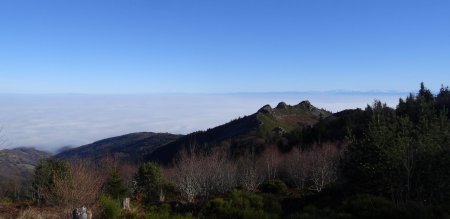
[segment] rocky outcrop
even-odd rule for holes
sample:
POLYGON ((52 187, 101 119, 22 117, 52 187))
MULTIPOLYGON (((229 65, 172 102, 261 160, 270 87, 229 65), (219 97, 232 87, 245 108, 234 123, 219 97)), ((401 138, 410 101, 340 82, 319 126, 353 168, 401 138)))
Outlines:
POLYGON ((272 114, 273 112, 273 110, 271 106, 267 104, 268 105, 263 106, 262 108, 258 110, 258 113, 268 114, 272 114))
POLYGON ((288 106, 285 102, 281 102, 277 104, 279 105, 276 106, 276 109, 287 109, 288 107, 288 106))
POLYGON ((313 107, 312 104, 308 101, 303 101, 301 102, 297 105, 297 106, 307 110, 310 111, 312 111, 314 109, 314 105, 313 107))

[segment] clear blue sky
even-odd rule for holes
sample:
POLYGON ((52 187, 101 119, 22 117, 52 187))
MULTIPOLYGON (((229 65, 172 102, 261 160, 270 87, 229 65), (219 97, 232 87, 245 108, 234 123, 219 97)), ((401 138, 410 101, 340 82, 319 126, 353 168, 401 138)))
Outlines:
POLYGON ((450 0, 330 0, 258 1, 236 0, 160 0, 109 0, 105 1, 87 0, 2 0, 0 4, 0 93, 140 93, 185 92, 201 93, 293 91, 358 90, 393 90, 406 91, 417 90, 422 80, 432 89, 438 89, 441 84, 450 84, 450 0))

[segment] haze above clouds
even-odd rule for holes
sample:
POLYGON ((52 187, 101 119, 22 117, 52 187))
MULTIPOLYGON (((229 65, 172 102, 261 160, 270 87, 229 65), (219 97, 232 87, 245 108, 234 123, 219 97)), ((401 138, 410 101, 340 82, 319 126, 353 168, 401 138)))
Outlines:
POLYGON ((270 104, 274 107, 278 102, 283 101, 291 105, 297 104, 303 100, 308 100, 317 107, 326 109, 334 112, 348 108, 363 108, 375 99, 379 99, 391 106, 395 106, 399 97, 406 96, 399 94, 387 94, 383 95, 371 94, 309 94, 305 93, 277 94, 258 94, 198 95, 191 94, 163 95, 46 95, 5 94, 0 95, 0 123, 3 127, 3 136, 7 142, 0 148, 10 148, 22 146, 33 147, 50 151, 55 151, 64 146, 78 146, 106 138, 134 132, 167 132, 177 134, 186 134, 195 131, 208 129, 227 122, 233 119, 254 113, 265 104, 270 104))

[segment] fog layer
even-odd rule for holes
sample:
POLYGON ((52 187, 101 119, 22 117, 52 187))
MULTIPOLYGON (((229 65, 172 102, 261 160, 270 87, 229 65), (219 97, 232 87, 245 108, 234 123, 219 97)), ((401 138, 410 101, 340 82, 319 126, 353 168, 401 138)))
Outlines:
POLYGON ((177 134, 187 134, 194 131, 203 130, 225 123, 233 119, 254 113, 265 104, 275 105, 281 101, 294 105, 304 100, 308 100, 317 107, 336 112, 344 109, 359 108, 364 108, 367 104, 371 104, 375 99, 379 99, 391 106, 395 105, 404 94, 306 94, 289 94, 241 94, 219 95, 30 95, 6 94, 0 95, 0 123, 2 130, 3 143, 0 148, 10 148, 22 146, 33 147, 50 151, 54 151, 63 146, 78 146, 106 138, 134 132, 167 132, 177 134))

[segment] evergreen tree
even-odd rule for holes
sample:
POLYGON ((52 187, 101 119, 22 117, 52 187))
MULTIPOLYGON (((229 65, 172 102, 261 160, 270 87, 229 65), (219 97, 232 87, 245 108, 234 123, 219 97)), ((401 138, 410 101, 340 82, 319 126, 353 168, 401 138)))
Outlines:
POLYGON ((120 199, 124 198, 127 194, 127 189, 125 185, 124 184, 123 179, 119 176, 118 171, 114 169, 110 174, 110 175, 107 180, 105 190, 105 192, 115 199, 120 199))
POLYGON ((439 111, 446 110, 447 112, 447 114, 446 115, 450 117, 450 113, 449 115, 450 109, 450 91, 448 86, 446 87, 445 87, 442 85, 439 93, 436 98, 436 107, 439 111))
POLYGON ((450 171, 449 167, 450 161, 450 123, 446 107, 436 109, 437 101, 444 98, 449 89, 441 89, 440 98, 435 98, 422 82, 419 92, 416 96, 411 94, 404 102, 401 98, 395 113, 387 107, 376 101, 373 107, 367 107, 366 112, 371 112, 371 121, 364 132, 364 137, 358 139, 352 138, 344 165, 344 174, 356 188, 360 192, 368 192, 373 194, 386 196, 397 202, 411 200, 411 199, 428 203, 441 203, 450 200, 450 171))
POLYGON ((40 203, 45 200, 43 194, 45 193, 50 194, 54 185, 54 180, 58 178, 62 178, 69 177, 70 166, 68 162, 63 160, 59 160, 50 158, 51 159, 46 159, 40 160, 35 169, 35 173, 34 178, 32 183, 32 187, 34 192, 33 195, 35 196, 33 199, 40 203))
POLYGON ((164 188, 165 181, 162 174, 160 167, 157 163, 153 162, 149 162, 151 163, 146 163, 141 166, 140 167, 135 177, 137 182, 138 192, 142 194, 146 202, 157 202, 162 200, 164 195, 164 188))

